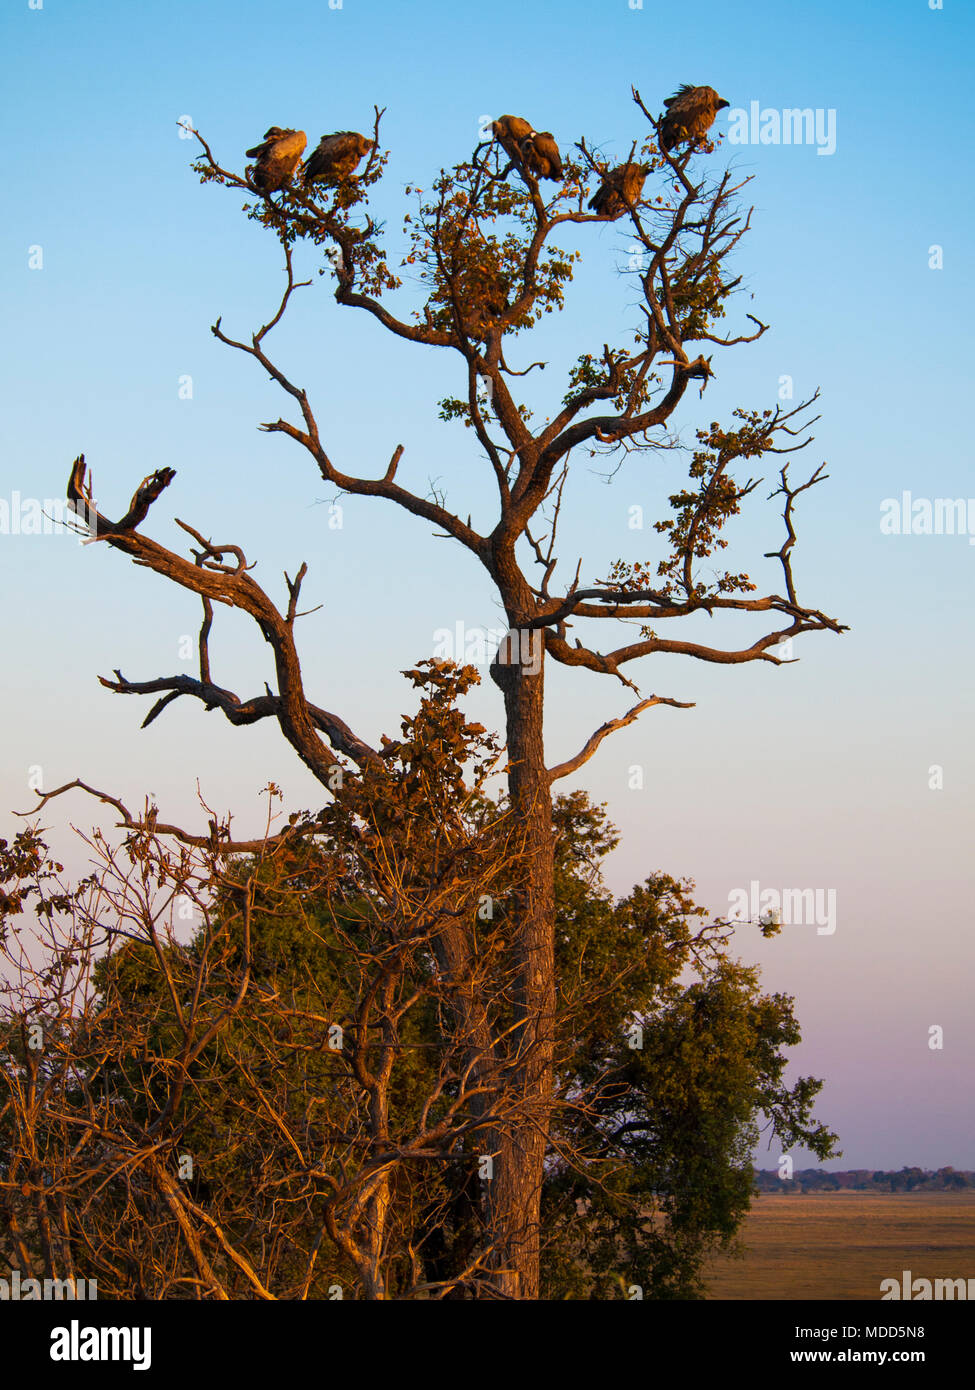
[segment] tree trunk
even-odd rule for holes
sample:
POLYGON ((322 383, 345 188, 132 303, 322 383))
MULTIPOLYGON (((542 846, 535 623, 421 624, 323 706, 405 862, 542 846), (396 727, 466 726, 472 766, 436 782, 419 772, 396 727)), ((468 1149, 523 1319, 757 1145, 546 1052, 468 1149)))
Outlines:
POLYGON ((545 767, 543 743, 543 658, 537 654, 537 670, 516 661, 494 663, 491 675, 504 693, 509 764, 508 785, 512 809, 524 833, 527 870, 512 907, 512 948, 517 968, 514 1011, 521 1026, 512 1036, 512 1047, 517 1050, 517 1063, 510 1081, 513 1116, 503 1127, 493 1177, 486 1187, 486 1206, 492 1238, 498 1242, 497 1289, 508 1298, 533 1299, 539 1297, 540 1204, 553 1084, 553 1031, 555 1012, 554 939, 554 873, 551 793, 545 767))

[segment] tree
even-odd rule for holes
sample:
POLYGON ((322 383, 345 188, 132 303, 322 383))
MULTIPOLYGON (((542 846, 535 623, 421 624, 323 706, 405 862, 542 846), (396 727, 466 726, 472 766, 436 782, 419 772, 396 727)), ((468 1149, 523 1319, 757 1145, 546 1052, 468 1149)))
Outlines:
MULTIPOLYGON (((48 1203, 57 1195, 59 1240, 111 1296, 181 1296, 188 1284, 209 1296, 307 1297, 323 1240, 331 1256, 327 1273, 377 1299, 387 1297, 389 1277, 410 1250, 411 1206, 392 1200, 404 1169, 464 1161, 463 1142, 502 1124, 513 1101, 502 1069, 483 1066, 484 1035, 505 1003, 507 970, 490 910, 490 892, 506 894, 520 862, 511 815, 471 818, 466 803, 498 757, 492 738, 460 716, 452 701, 477 673, 434 668, 407 673, 429 692, 389 757, 337 783, 332 804, 316 816, 291 815, 284 829, 247 844, 231 840, 227 821, 200 838, 161 824, 154 807, 138 818, 109 796, 127 834, 118 847, 99 831, 88 841, 101 871, 69 891, 34 830, 0 849, 0 955, 5 960, 5 1103, 0 1107, 1 1191, 14 1221, 21 1198, 50 1225, 48 1203), (416 1045, 434 1050, 421 1087, 410 1079, 416 1045), (16 921, 31 903, 42 927, 38 942, 16 921), (216 1222, 200 1200, 234 1192, 216 1222), (307 1248, 295 1236, 311 1222, 318 1230, 307 1248), (473 792, 461 782, 461 769, 475 768, 473 792), (199 927, 187 942, 181 922, 195 919, 199 927), (431 1022, 445 1013, 455 1016, 449 1029, 431 1022)), ((40 1255, 46 1269, 63 1264, 49 1248, 40 1255)))
MULTIPOLYGON (((428 665, 408 675, 425 692, 393 758, 343 780, 331 805, 314 817, 291 815, 286 828, 245 854, 228 853, 220 832, 204 847, 172 842, 148 811, 116 847, 95 836, 101 871, 69 891, 32 830, 0 850, 0 963, 4 968, 0 1081, 0 1253, 32 1277, 96 1279, 101 1297, 414 1298, 494 1297, 494 1240, 481 1194, 494 1178, 484 1140, 533 1103, 514 1089, 491 1044, 517 1024, 506 945, 518 896, 519 852, 510 808, 463 784, 462 767, 488 772, 498 749, 454 704, 477 674, 428 665), (39 927, 31 934, 22 915, 32 905, 39 927), (179 930, 192 902, 195 928, 179 930)), ((835 1137, 810 1117, 818 1081, 783 1085, 784 1049, 800 1040, 790 999, 760 993, 756 973, 729 956, 730 924, 704 921, 683 884, 657 872, 617 903, 603 886, 599 867, 617 840, 604 811, 578 792, 555 800, 557 951, 562 986, 555 1028, 556 1077, 541 1210, 542 1292, 549 1297, 698 1297, 706 1255, 730 1244, 749 1204, 759 1114, 787 1146, 801 1141, 827 1157, 835 1137)))
MULTIPOLYGON (((796 499, 824 477, 822 464, 799 484, 791 482, 787 456, 807 445, 810 400, 790 410, 738 408, 730 424, 700 427, 686 482, 669 498, 673 514, 654 523, 668 550, 658 561, 618 562, 605 580, 582 581, 582 561, 569 581, 556 586, 558 523, 573 450, 616 456, 676 449, 667 428, 693 381, 702 395, 714 370, 702 350, 754 342, 767 327, 750 313, 740 331, 721 327, 741 282, 730 262, 751 221, 736 202, 748 179, 691 175, 692 161, 715 146, 698 140, 677 155, 659 149, 659 125, 634 90, 635 105, 650 126, 639 152, 648 176, 634 203, 622 190, 619 208, 592 215, 587 202, 609 170, 583 139, 548 203, 529 169, 490 144, 439 176, 404 219, 405 257, 421 281, 425 299, 411 312, 389 308, 406 294, 389 261, 381 229, 368 213, 369 194, 385 168, 376 109, 372 150, 360 176, 322 187, 288 183, 273 197, 220 163, 201 134, 200 178, 246 194, 248 215, 278 239, 284 255, 284 289, 278 308, 248 340, 229 336, 218 319, 212 332, 271 376, 297 409, 297 421, 280 418, 261 427, 302 445, 324 482, 345 492, 389 501, 458 542, 477 558, 496 587, 510 629, 490 670, 504 700, 509 805, 530 870, 523 880, 505 944, 514 978, 512 1025, 482 1064, 503 1069, 510 1085, 527 1102, 487 1136, 496 1174, 484 1193, 485 1218, 492 1233, 495 1290, 502 1297, 533 1298, 539 1293, 540 1209, 556 1079, 556 999, 554 783, 583 767, 605 738, 656 704, 687 708, 689 702, 652 694, 597 729, 575 755, 551 765, 544 754, 545 664, 551 660, 611 677, 640 695, 627 669, 642 657, 670 653, 725 665, 786 660, 773 649, 804 632, 845 630, 835 619, 799 601, 792 570, 796 499), (395 448, 381 477, 352 476, 332 462, 309 394, 268 355, 267 339, 307 281, 296 280, 295 250, 302 241, 321 251, 338 306, 370 315, 403 348, 441 348, 459 364, 460 384, 441 404, 441 418, 467 425, 497 486, 498 512, 480 530, 437 493, 423 495, 399 481, 402 447, 395 448), (581 355, 543 424, 535 426, 519 383, 539 364, 513 365, 511 340, 562 307, 578 249, 560 250, 550 238, 624 216, 641 252, 634 275, 642 317, 631 348, 619 344, 581 355), (783 591, 760 594, 746 572, 700 576, 699 566, 727 544, 722 530, 762 481, 732 471, 775 457, 785 536, 778 550, 783 591), (737 647, 657 635, 663 624, 699 615, 764 615, 769 630, 737 647), (620 645, 570 642, 567 631, 580 624, 640 623, 639 636, 620 645)), ((73 466, 68 495, 96 537, 203 599, 199 676, 103 680, 116 693, 158 695, 146 723, 182 695, 197 699, 238 725, 273 717, 302 761, 328 790, 338 765, 364 769, 391 756, 388 748, 375 749, 340 716, 310 701, 304 690, 295 633, 304 563, 289 586, 283 613, 253 579, 240 547, 215 545, 182 521, 199 548, 186 560, 137 529, 175 474, 167 467, 143 481, 124 517, 115 523, 95 509, 83 454, 73 466), (212 678, 208 648, 214 601, 248 612, 274 652, 278 691, 243 699, 212 678)))

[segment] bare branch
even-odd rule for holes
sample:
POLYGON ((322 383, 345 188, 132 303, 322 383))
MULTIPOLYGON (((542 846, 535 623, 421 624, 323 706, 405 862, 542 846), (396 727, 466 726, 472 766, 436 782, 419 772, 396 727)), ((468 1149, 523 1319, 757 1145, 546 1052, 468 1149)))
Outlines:
POLYGON ((685 709, 694 707, 693 702, 680 702, 672 698, 651 696, 643 700, 621 717, 608 721, 592 734, 578 754, 548 770, 548 778, 551 783, 566 776, 588 762, 604 739, 611 733, 632 723, 646 709, 656 705, 668 705, 675 708, 685 709))

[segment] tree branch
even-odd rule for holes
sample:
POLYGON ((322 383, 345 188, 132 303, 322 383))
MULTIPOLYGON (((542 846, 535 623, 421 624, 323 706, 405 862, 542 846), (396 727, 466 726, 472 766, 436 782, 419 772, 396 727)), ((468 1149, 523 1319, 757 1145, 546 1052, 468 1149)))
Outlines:
POLYGON ((587 762, 594 754, 601 743, 609 734, 634 722, 641 713, 648 708, 657 705, 668 705, 675 708, 685 709, 694 707, 694 702, 680 702, 672 698, 651 696, 643 700, 621 717, 608 721, 593 733, 580 752, 573 757, 555 766, 547 771, 549 784, 568 775, 587 762))

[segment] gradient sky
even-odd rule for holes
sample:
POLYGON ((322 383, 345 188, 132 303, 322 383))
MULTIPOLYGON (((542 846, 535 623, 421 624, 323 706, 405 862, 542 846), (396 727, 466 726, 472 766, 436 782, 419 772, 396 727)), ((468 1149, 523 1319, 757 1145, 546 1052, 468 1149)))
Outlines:
MULTIPOLYGON (((373 103, 387 106, 382 141, 393 153, 375 203, 397 242, 407 183, 428 187, 439 169, 469 155, 483 117, 520 112, 568 146, 584 134, 609 158, 623 156, 646 126, 629 97, 634 82, 654 110, 680 82, 711 83, 735 106, 835 110, 837 147, 725 144, 710 160, 752 176, 753 229, 736 254, 753 311, 773 327, 759 344, 719 353, 704 401, 691 390, 674 422, 684 437, 737 406, 774 406, 781 376, 792 376, 797 397, 822 390, 809 467, 828 459, 829 480, 803 501, 795 568, 802 598, 851 625, 849 634, 806 636, 793 666, 715 667, 661 654, 629 670, 644 691, 697 702, 693 710, 655 709, 609 740, 574 780, 606 803, 624 835, 608 873, 618 892, 657 868, 697 880, 697 900, 722 915, 732 890, 750 885, 836 890, 836 932, 795 924, 769 943, 743 929, 740 955, 762 963, 766 986, 794 994, 804 1037, 792 1070, 827 1078, 818 1113, 841 1134, 841 1167, 975 1166, 973 1114, 972 628, 975 552, 966 535, 882 535, 883 499, 975 495, 966 401, 971 394, 970 88, 975 22, 959 1, 746 6, 510 1, 460 7, 445 0, 262 3, 9 0, 3 10, 6 208, 0 231, 4 302, 1 500, 62 498, 71 459, 84 450, 105 512, 121 511, 145 474, 172 465, 179 476, 152 512, 147 533, 183 549, 173 516, 244 548, 260 582, 281 599, 281 571, 309 561, 305 599, 324 606, 300 629, 308 692, 374 742, 411 704, 399 671, 431 652, 436 628, 500 624, 496 598, 470 555, 382 501, 345 498, 342 530, 328 528, 328 493, 300 448, 255 429, 287 404, 250 361, 213 340, 211 322, 244 336, 266 319, 281 293, 278 244, 241 216, 237 195, 199 185, 176 122, 187 115, 232 168, 270 123, 322 132, 370 126, 373 103), (632 766, 644 768, 644 790, 628 789, 632 766), (942 1050, 927 1046, 933 1025, 945 1030, 942 1050), (193 400, 177 396, 183 375, 193 377, 193 400), (943 269, 929 268, 931 246, 943 247, 943 269), (931 766, 943 767, 943 789, 929 788, 931 766)), ((33 766, 49 788, 80 775, 137 806, 151 792, 168 820, 195 816, 196 778, 210 805, 235 809, 241 831, 258 827, 261 786, 276 779, 294 807, 317 804, 319 790, 271 725, 239 731, 187 701, 140 733, 146 702, 110 696, 95 679, 118 666, 133 679, 190 670, 179 644, 198 627, 198 601, 113 552, 60 535, 0 534, 6 625, 1 834, 13 833, 33 766)), ((460 358, 398 343, 334 301, 318 277, 273 336, 273 354, 311 394, 330 454, 343 469, 375 477, 402 442, 401 479, 420 491, 438 479, 452 508, 490 529, 492 496, 469 431, 437 421, 437 401, 460 386, 460 358)), ((656 533, 628 529, 629 508, 642 504, 649 524, 686 475, 685 458, 633 455, 608 484, 600 462, 576 457, 561 535, 562 576, 604 577, 614 558, 657 558, 656 533)), ((617 273, 631 245, 622 225, 580 228, 583 258, 564 313, 513 349, 518 363, 546 357, 528 398, 543 416, 564 393, 564 366, 635 323, 633 285, 617 273)), ((634 702, 616 682, 549 664, 548 761, 570 757, 595 727, 634 702)), ((212 647, 215 680, 249 696, 270 673, 266 645, 243 616, 219 614, 212 647)), ((732 530, 732 551, 762 588, 776 589, 781 522, 762 488, 732 530)), ((99 819, 82 798, 46 813, 68 865, 82 863, 65 827, 99 819)), ((469 708, 496 729, 501 699, 488 680, 469 708)), ((742 625, 719 633, 737 647, 756 630, 742 625)))

